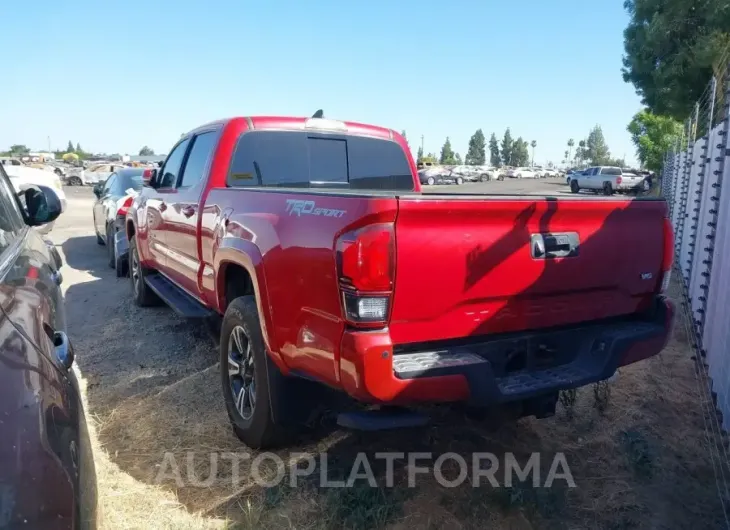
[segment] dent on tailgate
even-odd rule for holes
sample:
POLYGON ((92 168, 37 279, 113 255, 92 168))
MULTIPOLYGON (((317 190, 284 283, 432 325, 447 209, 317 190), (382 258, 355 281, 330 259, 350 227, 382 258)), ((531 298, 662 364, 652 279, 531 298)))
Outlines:
POLYGON ((395 344, 422 342, 484 334, 543 328, 633 313, 645 307, 652 297, 661 268, 665 203, 658 201, 588 200, 468 198, 441 200, 401 197, 396 225, 397 263, 394 300, 390 326, 391 336, 395 344), (550 259, 535 259, 531 249, 531 235, 541 233, 576 233, 579 243, 576 256, 550 259))

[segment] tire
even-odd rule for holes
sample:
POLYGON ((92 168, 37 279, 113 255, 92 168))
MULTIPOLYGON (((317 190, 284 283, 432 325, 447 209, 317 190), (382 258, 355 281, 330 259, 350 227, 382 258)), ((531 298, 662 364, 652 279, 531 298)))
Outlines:
POLYGON ((462 177, 456 177, 455 182, 457 185, 461 185, 464 182, 462 177))
POLYGON ((136 241, 136 236, 133 236, 129 243, 130 267, 130 277, 132 288, 133 297, 136 304, 141 307, 145 307, 157 305, 159 299, 146 283, 144 279, 149 272, 141 266, 136 241))
POLYGON ((572 193, 578 193, 580 188, 576 180, 572 180, 571 178, 570 184, 570 188, 572 193))
POLYGON ((498 181, 504 181, 504 177, 505 178, 503 174, 501 176, 500 174, 497 178, 498 181))
POLYGON ((68 178, 68 185, 73 186, 82 186, 83 182, 81 181, 80 177, 74 176, 68 178))
POLYGON ((428 177, 426 182, 427 182, 428 185, 434 185, 435 183, 435 179, 432 177, 428 177))
POLYGON ((115 250, 113 228, 110 224, 109 226, 108 224, 106 232, 106 239, 105 243, 107 248, 108 264, 111 269, 115 268, 116 262, 115 250))
POLYGON ((648 178, 644 180, 642 184, 642 191, 647 192, 651 190, 652 184, 651 179, 648 179, 648 178))
POLYGON ((483 182, 488 182, 491 180, 489 174, 484 174, 480 176, 480 181, 483 182))
POLYGON ((263 341, 257 307, 254 296, 249 295, 235 298, 227 308, 221 327, 220 346, 220 365, 221 381, 227 414, 234 432, 239 439, 250 448, 257 449, 267 448, 275 445, 283 439, 283 430, 274 420, 272 403, 281 402, 283 396, 271 394, 281 393, 286 382, 281 374, 274 368, 277 373, 272 377, 267 376, 271 371, 267 366, 268 360, 263 341))
POLYGON ((603 194, 607 196, 609 196, 613 194, 613 190, 610 182, 604 182, 603 185, 603 194))

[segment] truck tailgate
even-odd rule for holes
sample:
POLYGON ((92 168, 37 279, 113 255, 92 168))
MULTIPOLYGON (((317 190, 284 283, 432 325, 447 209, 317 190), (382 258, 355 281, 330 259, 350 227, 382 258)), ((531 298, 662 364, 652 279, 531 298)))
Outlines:
POLYGON ((396 270, 394 299, 390 322, 391 337, 395 344, 424 342, 475 335, 544 328, 633 313, 648 306, 660 282, 663 252, 663 228, 666 206, 663 201, 595 198, 526 198, 471 196, 449 197, 400 196, 396 223, 396 270))

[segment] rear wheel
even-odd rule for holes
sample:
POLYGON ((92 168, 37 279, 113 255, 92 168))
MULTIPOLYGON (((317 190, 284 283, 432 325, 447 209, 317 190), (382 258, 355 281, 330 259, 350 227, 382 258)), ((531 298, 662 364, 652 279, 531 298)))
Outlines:
POLYGON ((579 192, 579 188, 578 184, 576 180, 571 180, 570 183, 570 188, 572 193, 577 193, 579 192))
POLYGON ((269 370, 267 366, 267 354, 264 346, 256 303, 252 295, 235 298, 227 308, 221 327, 220 350, 220 360, 221 380, 226 408, 230 423, 237 437, 249 447, 256 449, 269 447, 276 444, 282 437, 281 427, 275 422, 273 405, 281 402, 282 396, 271 396, 282 391, 285 383, 283 376, 276 369, 278 377, 269 377, 269 370))
POLYGON ((607 196, 609 196, 613 194, 613 190, 610 182, 604 182, 603 185, 603 194, 607 196))
POLYGON ((136 240, 136 236, 133 236, 129 243, 130 269, 130 276, 135 303, 141 307, 145 307, 155 305, 159 299, 155 293, 150 288, 144 280, 149 272, 141 265, 138 252, 136 240))
POLYGON ((642 190, 645 192, 647 192, 651 190, 651 186, 652 184, 650 179, 644 179, 643 183, 642 184, 642 190))
POLYGON ((504 175, 502 174, 500 174, 497 178, 498 181, 504 181, 504 175))
POLYGON ((486 182, 490 181, 490 177, 489 174, 484 174, 480 176, 481 183, 482 182, 486 182))
POLYGON ((82 180, 78 177, 77 176, 73 176, 68 178, 68 184, 71 186, 82 186, 83 184, 82 180))
POLYGON ((427 184, 430 185, 434 185, 435 183, 435 179, 432 177, 428 177, 427 180, 427 184))
POLYGON ((106 231, 106 243, 108 258, 108 264, 111 268, 115 268, 116 264, 115 248, 114 244, 114 240, 113 227, 109 224, 106 231))
POLYGON ((455 179, 455 183, 458 185, 460 185, 464 182, 462 177, 458 177, 455 179))

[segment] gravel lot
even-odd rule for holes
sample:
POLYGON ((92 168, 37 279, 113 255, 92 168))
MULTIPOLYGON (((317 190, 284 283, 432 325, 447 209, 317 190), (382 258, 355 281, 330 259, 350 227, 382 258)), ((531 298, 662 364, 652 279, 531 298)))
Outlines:
MULTIPOLYGON (((203 486, 191 484, 184 467, 186 451, 196 451, 195 472, 200 481, 209 475, 208 454, 247 451, 229 430, 221 397, 215 344, 205 325, 181 319, 166 307, 139 309, 131 301, 129 279, 117 279, 93 233, 91 188, 66 187, 69 206, 49 236, 65 257, 63 272, 70 335, 77 352, 77 365, 95 442, 102 528, 381 528, 397 529, 434 528, 716 528, 723 517, 715 490, 715 479, 704 436, 693 361, 682 326, 676 325, 675 338, 660 356, 623 370, 611 389, 608 408, 599 407, 592 388, 580 389, 574 407, 561 407, 556 417, 544 420, 526 419, 497 428, 490 424, 455 418, 453 414, 434 411, 434 422, 424 429, 371 434, 340 431, 324 420, 303 436, 294 451, 316 453, 327 450, 330 460, 348 471, 359 450, 371 456, 378 451, 428 451, 436 455, 454 451, 465 456, 477 451, 526 456, 535 451, 550 455, 564 451, 578 488, 443 488, 432 480, 416 488, 371 488, 320 489, 313 487, 263 489, 245 481, 232 485, 230 468, 218 463, 217 480, 203 486), (165 452, 172 452, 180 465, 184 484, 157 480, 165 452)), ((546 179, 431 187, 428 192, 569 193, 562 181, 546 179)), ((395 470, 400 485, 406 469, 395 470)), ((293 453, 277 452, 286 461, 293 453)), ((241 477, 250 476, 242 465, 241 477)))

